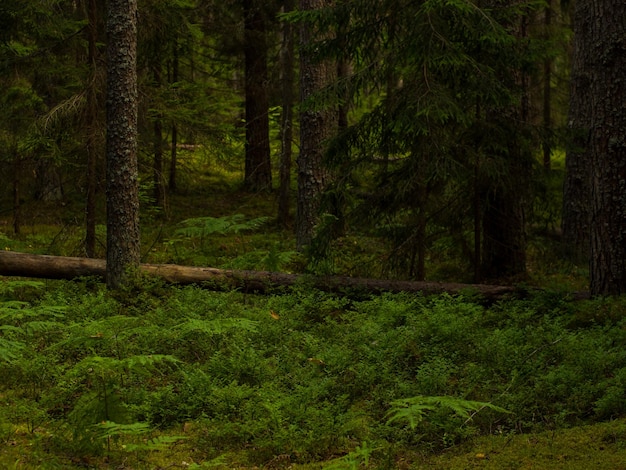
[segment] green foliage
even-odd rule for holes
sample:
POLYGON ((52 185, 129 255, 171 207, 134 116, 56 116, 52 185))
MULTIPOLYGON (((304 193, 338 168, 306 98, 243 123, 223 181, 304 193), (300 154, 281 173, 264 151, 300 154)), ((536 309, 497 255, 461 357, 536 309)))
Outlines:
POLYGON ((416 396, 416 397, 394 400, 388 413, 389 417, 386 424, 388 424, 398 421, 406 421, 411 429, 415 429, 427 416, 431 412, 443 408, 451 410, 456 415, 469 421, 472 417, 471 412, 478 412, 484 409, 491 409, 503 413, 509 413, 505 409, 488 403, 461 399, 447 396, 416 396))
POLYGON ((428 453, 465 442, 469 437, 497 431, 507 435, 523 431, 575 425, 623 416, 626 367, 623 302, 598 300, 572 304, 558 294, 543 294, 484 306, 471 297, 388 295, 357 300, 299 287, 291 292, 262 297, 235 292, 215 293, 193 287, 181 288, 147 285, 144 298, 130 305, 86 284, 59 283, 24 300, 10 299, 25 293, 16 284, 2 304, 0 375, 5 378, 0 387, 6 410, 0 417, 0 429, 5 434, 20 426, 34 436, 54 430, 46 451, 69 455, 143 459, 187 444, 202 453, 206 462, 227 466, 264 465, 279 458, 294 464, 326 460, 332 468, 392 467, 395 453, 413 449, 428 453), (180 426, 192 430, 181 440, 180 426))
POLYGON ((241 214, 237 214, 220 218, 208 217, 204 217, 188 219, 180 223, 182 227, 175 232, 176 235, 201 238, 211 234, 218 234, 222 235, 229 234, 238 234, 244 231, 251 231, 256 230, 266 223, 270 219, 267 217, 261 217, 245 221, 245 216, 241 214))

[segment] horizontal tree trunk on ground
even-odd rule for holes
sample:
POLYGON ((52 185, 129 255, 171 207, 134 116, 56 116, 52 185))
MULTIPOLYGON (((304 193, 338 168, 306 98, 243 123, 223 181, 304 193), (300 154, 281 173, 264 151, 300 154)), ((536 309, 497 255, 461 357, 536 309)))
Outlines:
MULTIPOLYGON (((496 300, 509 294, 524 293, 521 289, 511 286, 500 286, 492 285, 404 281, 356 278, 341 276, 317 276, 261 271, 227 270, 205 267, 194 267, 166 264, 140 264, 142 273, 159 277, 168 282, 184 285, 197 284, 217 290, 232 288, 239 288, 246 292, 264 292, 277 287, 289 287, 297 284, 308 285, 324 291, 341 292, 352 289, 370 293, 393 292, 411 292, 427 294, 474 292, 488 299, 496 300)), ((88 276, 104 279, 106 271, 106 260, 29 254, 7 251, 0 251, 0 275, 55 279, 72 279, 88 276)))

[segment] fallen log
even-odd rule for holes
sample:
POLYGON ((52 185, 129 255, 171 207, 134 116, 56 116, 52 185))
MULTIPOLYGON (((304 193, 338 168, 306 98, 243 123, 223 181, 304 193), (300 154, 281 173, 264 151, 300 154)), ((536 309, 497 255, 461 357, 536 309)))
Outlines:
MULTIPOLYGON (((262 271, 238 270, 229 270, 206 267, 195 267, 167 264, 141 264, 140 269, 142 273, 159 277, 167 282, 184 285, 197 284, 217 290, 237 288, 247 292, 264 292, 277 287, 289 287, 298 284, 305 284, 324 291, 339 292, 358 290, 371 293, 394 292, 420 292, 427 295, 431 294, 472 292, 489 299, 495 300, 512 293, 522 293, 517 287, 477 284, 422 282, 359 278, 344 276, 318 276, 262 271)), ((101 259, 28 254, 8 251, 0 251, 0 275, 52 279, 75 279, 81 277, 97 277, 104 281, 106 269, 106 261, 101 259)))

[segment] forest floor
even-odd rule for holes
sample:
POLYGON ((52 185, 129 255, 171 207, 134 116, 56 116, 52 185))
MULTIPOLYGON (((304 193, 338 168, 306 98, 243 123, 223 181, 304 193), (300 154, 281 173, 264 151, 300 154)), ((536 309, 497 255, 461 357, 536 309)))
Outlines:
MULTIPOLYGON (((461 296, 388 295, 352 298, 318 292, 305 286, 264 296, 167 286, 145 278, 119 295, 110 295, 94 280, 36 282, 15 278, 0 278, 0 441, 0 469, 62 468, 163 469, 167 468, 434 469, 626 469, 626 309, 623 299, 571 302, 567 293, 586 289, 585 269, 562 263, 549 238, 531 240, 528 285, 544 289, 528 298, 506 300, 492 304, 461 296)), ((277 207, 275 195, 243 194, 217 174, 210 190, 174 195, 165 210, 142 212, 142 262, 300 272, 308 261, 295 252, 292 231, 278 228, 272 221, 277 207)), ((10 217, 0 219, 0 245, 6 250, 83 257, 80 203, 65 204, 26 204, 21 235, 10 235, 10 217)), ((385 244, 366 232, 341 238, 331 249, 326 260, 308 268, 317 273, 385 278, 385 244)), ((429 280, 467 282, 467 268, 444 246, 428 260, 429 280)), ((104 220, 98 227, 98 253, 104 255, 105 235, 104 220)))

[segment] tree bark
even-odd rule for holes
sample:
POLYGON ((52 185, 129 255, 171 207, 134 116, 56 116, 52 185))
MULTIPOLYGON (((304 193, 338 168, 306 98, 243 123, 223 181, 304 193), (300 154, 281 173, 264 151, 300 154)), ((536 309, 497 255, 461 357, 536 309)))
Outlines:
POLYGON ((570 83, 570 96, 568 122, 571 138, 566 157, 566 173, 564 185, 562 225, 563 243, 566 256, 573 262, 588 263, 590 250, 591 184, 590 150, 589 143, 592 113, 591 84, 591 65, 593 61, 591 44, 592 38, 589 18, 592 18, 591 1, 581 0, 575 2, 574 23, 573 59, 570 83))
POLYGON ((267 57, 268 52, 266 34, 266 21, 262 2, 255 0, 243 0, 244 22, 245 87, 245 127, 246 131, 244 187, 247 191, 258 191, 271 189, 271 165, 269 139, 269 103, 267 57))
MULTIPOLYGON (((552 137, 552 95, 551 91, 552 71, 552 58, 549 57, 544 59, 543 88, 543 120, 544 134, 542 146, 543 154, 543 165, 546 170, 551 170, 551 155, 552 147, 551 143, 552 137)), ((550 40, 552 23, 553 9, 552 0, 547 0, 544 12, 545 42, 550 40)))
POLYGON ((137 104, 138 100, 136 62, 137 14, 137 0, 109 0, 107 18, 107 131, 106 147, 107 167, 107 260, 106 280, 108 287, 114 289, 122 286, 128 281, 128 270, 139 265, 140 257, 138 171, 137 156, 137 104))
POLYGON ((589 42, 584 46, 590 53, 591 113, 592 119, 589 145, 591 161, 591 239, 590 288, 592 295, 618 295, 626 293, 626 80, 626 3, 622 0, 578 0, 584 5, 588 3, 591 9, 590 15, 584 25, 578 24, 579 28, 589 28, 589 42))
MULTIPOLYGON (((157 264, 140 264, 141 273, 158 277, 168 282, 183 285, 196 284, 216 290, 239 288, 245 291, 262 293, 280 287, 289 287, 297 285, 307 285, 325 291, 343 293, 349 288, 369 293, 396 292, 418 292, 426 295, 445 293, 457 294, 466 293, 477 293, 488 299, 498 299, 511 294, 524 292, 516 287, 474 284, 400 281, 336 276, 319 277, 304 275, 263 271, 225 270, 215 268, 157 264)), ((106 274, 106 264, 104 260, 72 257, 37 255, 5 251, 0 251, 0 275, 72 280, 81 277, 96 277, 104 280, 106 274)))
POLYGON ((163 138, 162 121, 158 116, 153 123, 154 139, 153 145, 154 149, 153 174, 154 193, 154 203, 156 207, 163 209, 165 205, 165 199, 163 181, 163 138))
MULTIPOLYGON (((520 96, 519 103, 512 104, 507 108, 492 110, 493 116, 503 132, 503 143, 506 147, 499 156, 503 161, 503 174, 491 181, 483 207, 483 242, 481 274, 488 279, 517 278, 526 274, 526 233, 524 204, 529 192, 532 156, 524 145, 523 132, 529 123, 530 103, 528 74, 522 70, 512 68, 509 72, 513 89, 519 90, 520 96)), ((528 25, 528 17, 523 12, 517 19, 518 23, 511 26, 513 33, 519 41, 519 47, 524 47, 528 25)))
MULTIPOLYGON (((298 174, 297 216, 296 227, 296 246, 299 251, 311 243, 319 218, 320 198, 328 183, 329 176, 323 161, 324 145, 336 126, 336 117, 331 109, 323 109, 311 102, 315 94, 333 81, 336 73, 336 65, 326 61, 321 61, 314 56, 313 43, 321 39, 318 32, 309 24, 303 24, 300 33, 300 77, 301 99, 303 106, 300 116, 300 152, 297 160, 298 174)), ((300 0, 300 10, 305 11, 323 8, 329 4, 329 0, 300 0)))
MULTIPOLYGON (((165 197, 163 171, 163 151, 164 143, 162 118, 161 113, 157 113, 154 118, 153 127, 153 150, 154 154, 153 161, 153 194, 155 207, 163 209, 165 204, 165 197)), ((152 59, 152 71, 157 95, 162 85, 161 60, 162 52, 160 44, 156 44, 154 57, 152 59)))
POLYGON ((13 146, 12 150, 13 164, 13 177, 12 184, 13 206, 13 230, 15 235, 20 235, 22 220, 21 209, 21 191, 20 187, 21 179, 21 157, 18 150, 16 141, 13 146))
MULTIPOLYGON (((176 123, 172 123, 171 128, 171 147, 170 162, 168 186, 169 191, 172 193, 176 192, 177 188, 176 184, 177 164, 178 131, 176 123)), ((172 62, 171 83, 177 83, 179 79, 179 67, 178 44, 177 42, 174 46, 172 62)))
MULTIPOLYGON (((294 44, 294 28, 290 22, 284 21, 282 28, 282 41, 280 55, 282 102, 281 127, 281 150, 280 173, 280 182, 277 221, 285 229, 289 223, 289 218, 291 183, 292 148, 293 138, 293 117, 295 73, 294 44)), ((286 0, 283 12, 287 13, 293 11, 295 0, 286 0)))
POLYGON ((88 20, 88 26, 86 30, 88 45, 88 64, 90 71, 90 82, 87 88, 87 100, 85 112, 86 130, 87 134, 86 139, 87 164, 86 177, 87 188, 85 212, 85 240, 84 244, 87 257, 95 257, 96 245, 96 201, 98 190, 98 162, 99 158, 98 133, 98 95, 96 86, 98 75, 98 51, 97 47, 98 37, 98 5, 97 0, 88 0, 86 4, 88 20))

